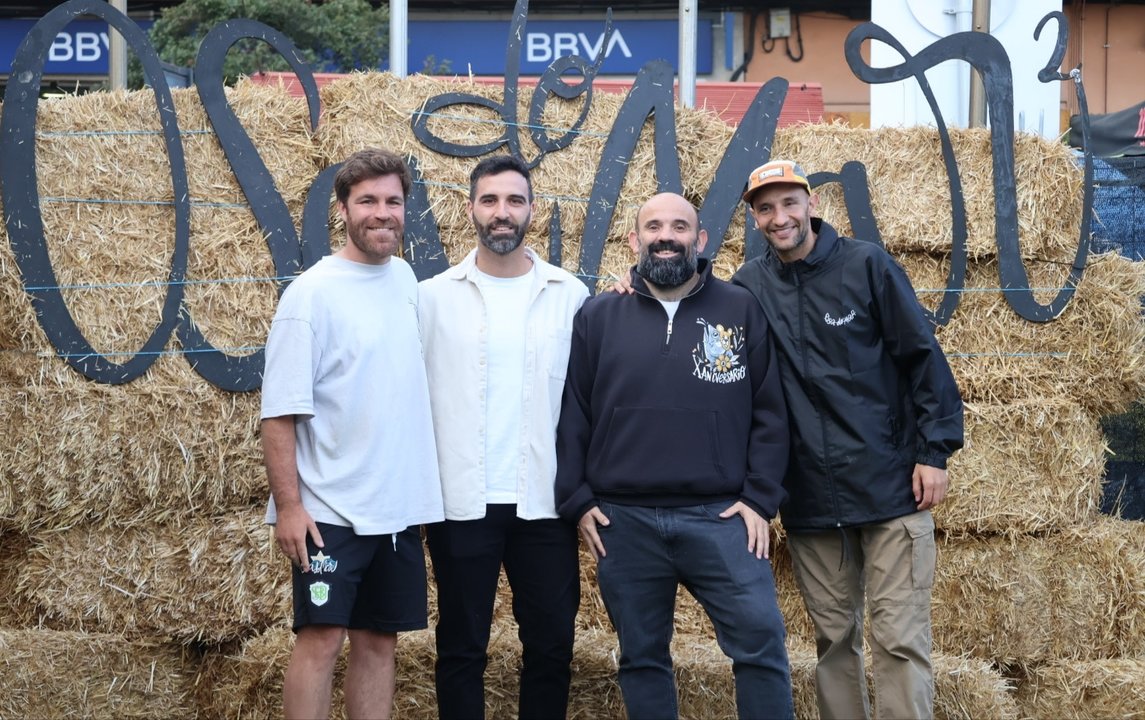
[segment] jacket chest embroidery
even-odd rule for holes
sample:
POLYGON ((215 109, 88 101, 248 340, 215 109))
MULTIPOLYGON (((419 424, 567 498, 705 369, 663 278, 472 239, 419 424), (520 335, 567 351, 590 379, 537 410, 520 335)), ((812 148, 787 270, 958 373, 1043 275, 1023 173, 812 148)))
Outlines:
POLYGON ((848 314, 837 319, 832 317, 829 313, 825 313, 824 320, 827 325, 838 327, 848 324, 854 320, 856 316, 856 311, 852 309, 848 314))
POLYGON ((704 328, 702 338, 692 352, 694 367, 693 375, 699 379, 718 384, 725 384, 743 380, 746 376, 746 368, 740 363, 740 356, 744 343, 744 332, 742 327, 725 327, 720 324, 711 324, 699 317, 696 322, 704 328))

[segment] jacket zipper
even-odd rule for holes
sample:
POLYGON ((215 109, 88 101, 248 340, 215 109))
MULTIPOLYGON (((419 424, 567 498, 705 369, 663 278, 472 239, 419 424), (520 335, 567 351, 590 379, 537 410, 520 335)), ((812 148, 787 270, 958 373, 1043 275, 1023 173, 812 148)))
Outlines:
MULTIPOLYGON (((820 394, 817 386, 813 382, 810 389, 814 397, 821 428, 826 476, 828 485, 831 509, 835 519, 835 527, 841 527, 838 499, 834 484, 828 437, 828 429, 824 414, 821 410, 820 394)), ((805 292, 800 271, 793 267, 792 276, 798 292, 800 346, 802 353, 803 371, 804 377, 810 377, 806 336, 805 292)))
POLYGON ((667 330, 665 342, 665 351, 670 345, 670 341, 672 333, 673 323, 673 319, 669 317, 667 325, 667 330))

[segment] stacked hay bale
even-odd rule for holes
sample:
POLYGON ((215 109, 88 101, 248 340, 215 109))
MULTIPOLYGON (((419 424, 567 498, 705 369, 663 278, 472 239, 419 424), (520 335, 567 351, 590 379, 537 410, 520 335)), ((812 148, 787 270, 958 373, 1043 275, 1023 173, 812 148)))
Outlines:
MULTIPOLYGON (((0 485, 0 532, 10 560, 0 622, 7 663, 22 662, 16 691, 0 702, 0 716, 65 706, 89 715, 275 716, 290 643, 287 570, 260 523, 266 490, 257 436, 258 394, 224 393, 194 374, 173 338, 146 376, 120 387, 86 381, 57 358, 36 322, 6 241, 0 245, 0 422, 6 430, 0 485), (76 666, 67 677, 50 669, 62 661, 76 666)), ((1095 419, 1141 395, 1141 266, 1111 258, 1095 258, 1074 301, 1054 324, 1032 325, 1011 312, 996 289, 988 142, 977 132, 955 136, 970 211, 971 268, 961 308, 939 333, 967 399, 968 446, 953 462, 951 497, 938 516, 943 538, 935 600, 937 715, 950 718, 1032 715, 1051 697, 1060 713, 1104 714, 1094 699, 1138 669, 1145 576, 1139 528, 1096 515, 1104 445, 1095 419), (1084 661, 1091 693, 1079 693, 1064 682, 1069 661, 1084 661)), ((38 167, 46 234, 59 281, 77 323, 98 351, 117 354, 139 347, 158 319, 174 231, 171 202, 168 165, 158 130, 151 96, 137 93, 92 95, 44 104, 39 116, 38 167)), ((304 105, 275 89, 241 83, 228 97, 272 174, 297 226, 309 182, 320 169, 367 144, 416 155, 446 255, 455 262, 471 248, 474 236, 464 210, 472 159, 436 155, 414 138, 409 122, 428 97, 457 90, 500 100, 500 88, 364 73, 323 87, 323 121, 314 136, 307 131, 304 105)), ((240 353, 263 343, 275 301, 274 271, 266 246, 192 93, 175 93, 187 154, 193 211, 186 309, 213 344, 240 353)), ((890 250, 900 257, 928 305, 945 284, 944 261, 950 246, 949 199, 933 131, 874 131, 817 126, 779 131, 773 155, 796 157, 810 170, 837 170, 844 159, 866 163, 876 218, 890 250)), ((1039 265, 1033 286, 1055 287, 1076 234, 1080 177, 1068 157, 1049 144, 1021 137, 1017 150, 1023 248, 1039 265)), ((593 175, 622 99, 598 93, 572 146, 544 157, 533 174, 538 208, 527 241, 547 256, 549 219, 560 204, 564 266, 576 269, 593 175)), ((619 717, 622 706, 613 681, 616 643, 595 587, 593 562, 584 556, 572 717, 619 717)), ((732 715, 731 672, 700 609, 682 593, 675 644, 683 713, 694 718, 732 715)), ((699 205, 733 130, 706 113, 678 111, 678 154, 688 197, 699 205)), ((621 273, 631 261, 624 239, 640 202, 657 190, 648 126, 630 162, 600 273, 621 273)), ((799 715, 814 717, 811 637, 780 542, 775 559, 783 609, 788 618, 799 715)), ((398 708, 401 718, 434 717, 431 631, 403 637, 398 708)), ((429 122, 434 134, 452 143, 475 146, 517 132, 527 159, 539 155, 526 131, 474 106, 455 106, 429 122)), ((504 596, 498 606, 488 678, 490 716, 513 716, 519 652, 504 596)), ((715 266, 727 277, 743 260, 745 228, 739 218, 729 231, 715 266)), ((544 115, 551 137, 564 133, 581 111, 581 102, 552 99, 544 115)), ((827 188, 823 210, 844 231, 840 198, 827 188)), ((516 116, 527 118, 527 93, 516 116)))
MULTIPOLYGON (((0 702, 2 716, 198 717, 196 688, 203 657, 281 621, 288 605, 286 569, 272 553, 260 512, 266 490, 257 440, 258 393, 224 393, 195 375, 173 336, 144 377, 117 387, 88 381, 58 359, 35 318, 4 230, 0 230, 0 394, 0 424, 4 429, 0 515, 8 558, 1 629, 10 692, 0 702)), ((77 326, 95 349, 122 363, 144 342, 159 320, 175 238, 171 173, 151 93, 98 93, 40 105, 37 122, 37 175, 45 237, 56 277, 77 326)), ((191 205, 191 236, 183 310, 214 345, 236 355, 263 344, 278 294, 270 255, 193 90, 174 93, 187 167, 191 205)), ((297 221, 308 184, 317 171, 304 107, 278 92, 250 85, 229 93, 230 105, 247 128, 297 221)))

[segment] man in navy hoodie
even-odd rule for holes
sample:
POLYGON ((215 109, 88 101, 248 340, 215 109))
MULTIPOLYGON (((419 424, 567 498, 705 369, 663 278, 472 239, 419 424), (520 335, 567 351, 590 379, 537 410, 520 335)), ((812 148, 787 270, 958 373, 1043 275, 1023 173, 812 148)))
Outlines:
POLYGON ((675 718, 679 712, 669 647, 677 587, 681 582, 704 607, 713 623, 721 649, 732 659, 740 718, 793 717, 790 672, 784 643, 785 631, 769 562, 769 525, 785 495, 782 484, 788 457, 787 413, 766 318, 752 294, 712 276, 709 261, 697 258, 707 241, 693 206, 681 196, 665 192, 642 205, 628 243, 639 258, 630 278, 635 294, 604 293, 589 300, 575 316, 568 372, 557 434, 556 500, 560 516, 576 524, 598 563, 597 574, 602 597, 620 642, 619 680, 629 718, 675 718))

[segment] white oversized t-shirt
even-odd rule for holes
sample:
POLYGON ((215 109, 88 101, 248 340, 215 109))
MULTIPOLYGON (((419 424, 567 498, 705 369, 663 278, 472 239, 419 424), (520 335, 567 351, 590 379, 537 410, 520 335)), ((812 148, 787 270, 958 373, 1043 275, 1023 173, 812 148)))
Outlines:
MULTIPOLYGON (((357 535, 391 534, 410 526, 442 520, 444 515, 426 377, 422 355, 417 312, 417 281, 408 263, 394 256, 384 265, 362 264, 328 255, 293 281, 282 296, 267 340, 261 418, 295 415, 296 451, 302 502, 314 521, 352 527, 357 535)), ((272 497, 265 520, 272 525, 277 519, 272 497)))

